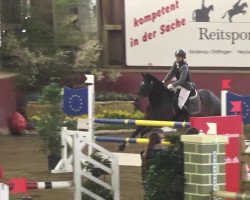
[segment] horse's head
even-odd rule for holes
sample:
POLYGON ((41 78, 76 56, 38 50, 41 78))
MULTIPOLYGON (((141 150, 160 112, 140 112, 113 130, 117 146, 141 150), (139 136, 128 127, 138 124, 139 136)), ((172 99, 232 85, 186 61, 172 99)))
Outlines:
POLYGON ((137 97, 135 100, 135 105, 140 98, 141 97, 148 97, 149 103, 147 108, 147 112, 146 116, 150 118, 147 119, 169 120, 173 119, 175 115, 173 106, 174 102, 174 92, 167 89, 164 85, 161 80, 158 79, 152 75, 148 73, 142 73, 143 80, 142 81, 138 89, 137 93, 137 97))
POLYGON ((149 96, 152 92, 155 86, 155 84, 156 78, 150 74, 148 73, 143 73, 142 71, 142 75, 143 79, 140 85, 139 86, 137 93, 137 95, 144 97, 145 97, 149 96))
POLYGON ((248 7, 248 4, 246 2, 242 4, 243 9, 244 7, 248 7))
POLYGON ((211 4, 208 8, 209 12, 210 10, 214 11, 214 6, 212 5, 211 4))
POLYGON ((136 100, 142 97, 147 97, 151 95, 154 92, 160 88, 164 87, 163 83, 155 77, 152 75, 148 73, 142 73, 143 80, 142 81, 138 89, 137 94, 136 100))

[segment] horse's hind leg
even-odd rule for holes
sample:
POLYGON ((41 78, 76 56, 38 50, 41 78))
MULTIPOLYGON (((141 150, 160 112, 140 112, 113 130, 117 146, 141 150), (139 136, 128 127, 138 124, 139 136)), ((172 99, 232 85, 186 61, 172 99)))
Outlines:
MULTIPOLYGON (((141 126, 137 127, 137 128, 132 134, 130 137, 131 138, 135 138, 140 132, 141 134, 141 131, 146 127, 144 126, 141 126)), ((119 146, 118 150, 120 151, 124 151, 126 146, 126 145, 125 141, 123 144, 122 142, 119 146)))

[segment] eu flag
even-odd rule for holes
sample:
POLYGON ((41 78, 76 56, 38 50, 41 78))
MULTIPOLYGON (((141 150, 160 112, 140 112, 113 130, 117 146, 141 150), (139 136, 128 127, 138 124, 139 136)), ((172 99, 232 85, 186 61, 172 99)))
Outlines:
POLYGON ((227 94, 227 115, 237 115, 241 114, 243 119, 244 124, 250 124, 250 96, 244 96, 229 92, 227 94))
POLYGON ((75 116, 85 114, 89 113, 88 112, 88 88, 73 89, 66 87, 64 87, 64 94, 63 111, 68 115, 75 116))

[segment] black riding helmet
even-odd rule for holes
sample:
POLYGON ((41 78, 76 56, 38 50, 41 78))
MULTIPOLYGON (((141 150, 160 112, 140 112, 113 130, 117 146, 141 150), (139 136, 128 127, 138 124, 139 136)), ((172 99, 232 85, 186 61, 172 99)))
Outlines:
POLYGON ((184 50, 180 49, 178 49, 177 51, 176 49, 175 56, 179 56, 183 58, 184 60, 186 57, 186 52, 184 50))

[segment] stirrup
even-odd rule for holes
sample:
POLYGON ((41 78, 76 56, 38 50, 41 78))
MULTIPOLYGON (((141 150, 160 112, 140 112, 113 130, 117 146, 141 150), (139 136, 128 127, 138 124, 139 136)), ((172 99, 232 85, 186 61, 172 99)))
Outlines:
POLYGON ((181 111, 185 111, 189 116, 189 111, 188 107, 184 105, 181 110, 181 111))

